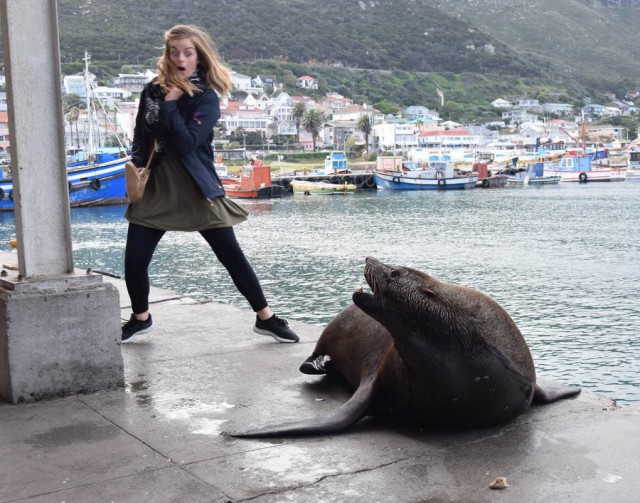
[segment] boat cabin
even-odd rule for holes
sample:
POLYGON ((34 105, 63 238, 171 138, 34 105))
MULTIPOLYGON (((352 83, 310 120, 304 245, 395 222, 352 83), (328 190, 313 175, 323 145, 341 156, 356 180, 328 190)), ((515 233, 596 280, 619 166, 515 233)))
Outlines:
POLYGON ((591 171, 591 166, 592 160, 590 156, 573 156, 567 155, 559 160, 557 169, 561 171, 577 171, 582 172, 587 171, 591 171))
POLYGON ((332 152, 326 156, 324 164, 324 175, 344 174, 349 172, 347 164, 346 156, 344 152, 332 152))

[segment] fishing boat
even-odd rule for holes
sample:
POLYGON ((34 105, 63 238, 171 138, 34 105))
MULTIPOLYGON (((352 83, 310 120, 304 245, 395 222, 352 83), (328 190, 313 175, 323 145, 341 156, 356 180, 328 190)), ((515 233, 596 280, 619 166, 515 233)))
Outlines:
POLYGON ((607 167, 597 168, 592 165, 594 157, 590 154, 569 151, 566 155, 554 162, 549 163, 545 163, 544 170, 545 176, 560 176, 563 182, 575 182, 579 183, 625 181, 625 173, 618 168, 607 167))
MULTIPOLYGON (((67 148, 67 170, 69 201, 71 207, 112 205, 126 203, 125 166, 131 159, 123 145, 113 148, 93 148, 93 123, 89 120, 88 148, 67 148)), ((0 211, 14 211, 14 188, 11 173, 11 167, 7 166, 0 174, 0 211)), ((92 116, 92 107, 89 72, 88 67, 90 59, 89 55, 85 52, 85 82, 87 86, 87 112, 90 120, 92 116)))
POLYGON ((228 196, 234 198, 253 199, 278 198, 282 196, 284 190, 281 186, 272 184, 271 175, 271 167, 262 163, 261 161, 254 161, 252 160, 249 165, 244 166, 239 178, 226 177, 221 179, 225 191, 228 196))
POLYGON ((480 162, 473 164, 472 173, 474 173, 479 177, 476 183, 476 187, 485 188, 497 188, 506 187, 508 180, 508 176, 504 174, 491 174, 486 163, 480 162))
POLYGON ((357 185, 348 183, 331 183, 320 181, 315 181, 297 180, 295 179, 290 182, 294 194, 299 193, 306 195, 317 194, 347 194, 355 192, 358 187, 357 185))
POLYGON ((561 181, 561 177, 558 175, 546 175, 544 169, 546 163, 540 162, 535 162, 527 165, 526 169, 522 170, 509 170, 505 173, 508 175, 508 184, 524 186, 529 185, 544 185, 557 184, 561 181))
POLYGON ((636 151, 629 151, 629 159, 628 166, 625 172, 625 179, 628 181, 640 181, 640 150, 636 151))
POLYGON ((378 158, 378 164, 373 173, 377 188, 391 190, 461 190, 475 187, 478 176, 471 174, 464 174, 454 168, 452 161, 423 163, 411 162, 403 162, 400 168, 396 162, 392 169, 384 168, 386 164, 385 159, 378 158))

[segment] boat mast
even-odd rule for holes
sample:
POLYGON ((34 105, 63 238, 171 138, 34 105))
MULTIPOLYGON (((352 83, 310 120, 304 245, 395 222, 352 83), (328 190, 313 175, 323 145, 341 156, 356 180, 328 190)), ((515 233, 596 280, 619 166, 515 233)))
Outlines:
POLYGON ((91 59, 90 54, 85 50, 84 57, 85 66, 84 75, 85 84, 86 100, 86 106, 88 121, 88 150, 91 154, 94 150, 93 145, 92 113, 91 106, 91 88, 90 84, 89 63, 91 59))

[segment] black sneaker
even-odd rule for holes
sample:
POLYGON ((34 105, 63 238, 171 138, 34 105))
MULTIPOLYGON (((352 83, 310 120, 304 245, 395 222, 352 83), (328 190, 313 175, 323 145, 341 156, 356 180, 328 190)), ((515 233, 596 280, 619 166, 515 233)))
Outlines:
POLYGON ((153 323, 150 313, 147 320, 143 321, 137 319, 133 313, 129 320, 122 327, 122 343, 130 342, 130 341, 133 336, 150 332, 153 330, 153 323))
POLYGON ((279 342, 286 343, 294 343, 299 341, 299 337, 288 327, 288 323, 285 319, 278 318, 275 314, 267 320, 261 320, 256 315, 256 322, 253 330, 257 333, 263 335, 271 336, 279 342))

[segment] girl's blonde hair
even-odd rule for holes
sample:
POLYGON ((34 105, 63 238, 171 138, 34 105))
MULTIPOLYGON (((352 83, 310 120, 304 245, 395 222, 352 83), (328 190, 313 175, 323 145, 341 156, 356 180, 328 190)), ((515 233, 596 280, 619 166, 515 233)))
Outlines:
POLYGON ((230 72, 223 64, 211 39, 205 31, 198 27, 191 25, 177 25, 166 31, 164 36, 165 42, 163 53, 158 62, 158 83, 165 94, 170 88, 177 86, 190 96, 197 92, 196 86, 183 76, 170 61, 170 43, 178 39, 189 38, 197 51, 198 63, 204 71, 207 85, 217 91, 220 95, 224 95, 230 91, 232 87, 230 72))

